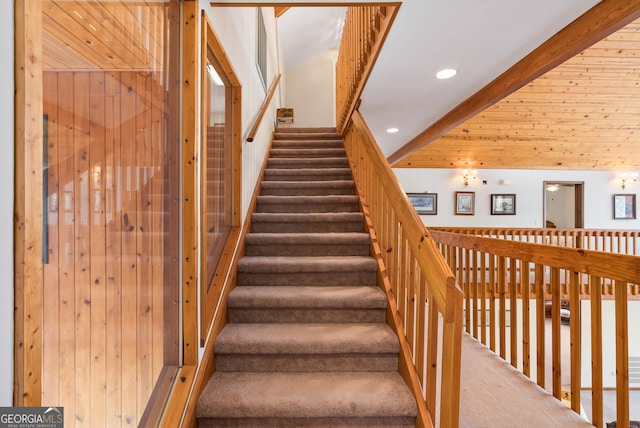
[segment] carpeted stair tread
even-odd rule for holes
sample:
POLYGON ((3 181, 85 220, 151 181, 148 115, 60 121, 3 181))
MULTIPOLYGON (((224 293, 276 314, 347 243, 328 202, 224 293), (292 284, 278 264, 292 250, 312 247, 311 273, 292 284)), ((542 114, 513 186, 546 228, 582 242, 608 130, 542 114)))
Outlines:
POLYGON ((380 288, 372 286, 242 286, 233 289, 229 295, 228 304, 230 309, 241 308, 283 308, 316 309, 330 308, 335 309, 346 309, 357 308, 380 309, 386 308, 387 302, 386 297, 380 288))
POLYGON ((312 273, 361 272, 375 272, 377 268, 377 263, 373 258, 361 256, 313 257, 296 257, 278 256, 274 257, 258 256, 246 256, 239 260, 238 265, 238 272, 243 273, 312 273))
POLYGON ((264 179, 263 183, 267 181, 311 181, 328 180, 332 181, 339 180, 348 180, 352 179, 352 174, 350 168, 313 168, 293 168, 289 169, 285 168, 269 168, 265 170, 264 179))
POLYGON ((255 232, 282 233, 299 232, 315 232, 328 233, 351 232, 361 232, 363 229, 363 214, 359 212, 344 212, 340 213, 252 213, 252 230, 255 232))
POLYGON ((276 128, 276 133, 332 133, 337 134, 337 130, 336 127, 300 127, 294 126, 292 127, 280 127, 276 128))
POLYGON ((390 372, 331 372, 309 373, 271 373, 215 372, 198 401, 196 417, 201 418, 354 418, 379 417, 415 417, 417 410, 414 398, 398 373, 390 372))
POLYGON ((273 148, 270 153, 271 158, 306 158, 311 157, 315 158, 326 157, 330 158, 341 157, 345 157, 346 155, 344 148, 273 148))
POLYGON ((353 180, 336 180, 314 181, 264 181, 261 185, 261 195, 278 195, 282 196, 303 195, 313 196, 322 195, 351 194, 355 194, 355 184, 353 180))
POLYGON ((340 168, 348 166, 348 159, 345 157, 308 157, 286 158, 269 158, 267 162, 267 168, 283 169, 320 168, 340 168))
POLYGON ((225 327, 217 338, 215 344, 216 354, 279 354, 286 353, 299 355, 310 354, 319 354, 396 353, 400 350, 397 338, 389 327, 383 323, 230 323, 225 327))
POLYGON ((333 140, 329 139, 320 141, 306 140, 298 140, 281 139, 277 140, 273 140, 272 149, 291 149, 300 148, 304 149, 315 148, 337 148, 341 149, 345 147, 344 146, 341 140, 337 139, 333 140))
POLYGON ((273 135, 276 140, 283 139, 302 139, 317 140, 336 139, 340 138, 339 134, 331 132, 277 132, 273 135))
POLYGON ((274 245, 295 244, 318 245, 339 245, 343 244, 364 245, 369 245, 369 235, 363 232, 361 233, 336 233, 332 234, 320 233, 251 233, 246 235, 246 243, 253 245, 274 245))
POLYGON ((281 213, 306 212, 355 212, 359 211, 359 199, 357 195, 318 195, 314 196, 298 195, 286 195, 282 196, 276 195, 265 195, 257 197, 256 212, 277 212, 281 213))

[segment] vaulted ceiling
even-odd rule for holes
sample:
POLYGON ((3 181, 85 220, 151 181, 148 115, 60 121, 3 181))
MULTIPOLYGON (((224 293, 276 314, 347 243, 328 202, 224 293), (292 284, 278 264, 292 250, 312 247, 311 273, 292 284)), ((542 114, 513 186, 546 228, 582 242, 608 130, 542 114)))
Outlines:
POLYGON ((581 169, 585 170, 608 169, 640 169, 640 20, 637 20, 592 46, 446 134, 396 163, 396 167, 443 168, 492 168, 581 169))

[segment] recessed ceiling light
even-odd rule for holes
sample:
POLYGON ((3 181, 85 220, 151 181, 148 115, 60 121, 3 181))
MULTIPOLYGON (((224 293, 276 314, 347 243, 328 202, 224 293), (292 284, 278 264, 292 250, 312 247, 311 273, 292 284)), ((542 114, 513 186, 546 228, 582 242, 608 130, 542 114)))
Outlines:
POLYGON ((441 79, 448 79, 453 77, 457 74, 457 70, 456 69, 452 69, 448 68, 450 69, 445 69, 441 70, 436 73, 436 78, 441 79))
POLYGON ((400 130, 397 128, 389 128, 385 131, 388 133, 396 133, 400 130))

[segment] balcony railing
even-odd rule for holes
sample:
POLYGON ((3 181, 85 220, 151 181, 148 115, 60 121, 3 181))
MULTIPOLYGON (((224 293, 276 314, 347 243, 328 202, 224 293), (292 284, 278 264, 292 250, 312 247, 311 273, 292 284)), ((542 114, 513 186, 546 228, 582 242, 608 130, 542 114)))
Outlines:
POLYGON ((638 293, 636 284, 640 283, 640 260, 637 256, 522 242, 517 240, 489 238, 464 234, 430 230, 430 234, 439 245, 464 291, 465 327, 467 331, 529 377, 535 378, 541 387, 545 388, 545 358, 547 345, 551 347, 551 373, 553 394, 558 400, 562 397, 561 321, 569 321, 570 370, 571 374, 570 397, 572 409, 580 414, 583 358, 589 358, 591 363, 592 423, 598 427, 603 427, 603 376, 606 358, 612 355, 616 368, 607 367, 606 372, 615 371, 616 409, 618 426, 629 427, 629 336, 628 303, 638 293), (603 322, 603 297, 607 296, 614 301, 615 322, 607 330, 603 322), (551 340, 545 338, 546 312, 551 318, 551 340), (615 349, 603 349, 603 338, 615 338, 615 349), (582 356, 583 342, 590 343, 590 355, 582 356), (591 314, 581 315, 582 308, 591 314), (589 299, 589 305, 580 302, 589 299))

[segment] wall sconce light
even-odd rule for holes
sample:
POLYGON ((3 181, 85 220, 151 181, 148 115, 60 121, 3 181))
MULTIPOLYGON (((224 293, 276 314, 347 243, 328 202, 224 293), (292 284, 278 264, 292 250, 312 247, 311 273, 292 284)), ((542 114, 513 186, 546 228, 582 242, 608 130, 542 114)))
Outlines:
POLYGON ((623 189, 625 189, 629 184, 636 183, 638 179, 638 173, 632 172, 630 173, 622 173, 619 178, 622 190, 623 189))
POLYGON ((555 184, 547 184, 546 186, 546 190, 550 192, 554 192, 558 190, 559 190, 559 185, 555 184))
POLYGON ((468 186, 469 184, 477 179, 477 170, 469 170, 465 169, 462 176, 463 182, 465 186, 468 186))

